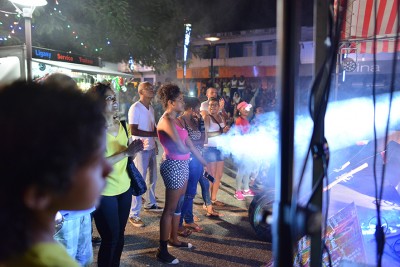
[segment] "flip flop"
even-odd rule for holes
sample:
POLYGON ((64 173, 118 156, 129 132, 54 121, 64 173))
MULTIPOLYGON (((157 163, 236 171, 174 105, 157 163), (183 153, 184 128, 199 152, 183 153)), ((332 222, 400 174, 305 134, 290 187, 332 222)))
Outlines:
POLYGON ((190 243, 184 242, 180 242, 180 244, 175 244, 169 241, 168 242, 168 246, 170 247, 185 248, 191 249, 194 246, 190 243))
POLYGON ((190 224, 185 223, 184 226, 191 229, 192 230, 196 232, 200 232, 204 230, 205 229, 195 223, 188 223, 190 224))
POLYGON ((191 235, 192 234, 192 230, 186 228, 183 230, 178 230, 178 235, 182 237, 187 237, 191 235))

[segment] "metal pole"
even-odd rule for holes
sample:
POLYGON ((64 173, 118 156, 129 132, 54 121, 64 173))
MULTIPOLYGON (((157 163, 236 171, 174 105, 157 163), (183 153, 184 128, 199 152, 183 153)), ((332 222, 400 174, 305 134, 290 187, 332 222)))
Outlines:
MULTIPOLYGON (((327 35, 328 28, 327 24, 328 12, 328 1, 322 0, 314 0, 314 26, 315 54, 314 77, 316 77, 317 73, 323 66, 327 53, 326 46, 324 45, 327 35)), ((322 230, 320 226, 311 236, 310 266, 315 267, 321 266, 322 262, 322 242, 321 238, 322 234, 322 230)), ((322 157, 315 157, 313 160, 313 179, 312 184, 313 186, 319 182, 319 178, 323 173, 323 167, 322 157)), ((320 123, 320 127, 315 129, 312 141, 312 144, 322 145, 325 142, 324 137, 324 123, 320 123)), ((311 200, 311 204, 316 210, 321 211, 322 209, 322 183, 320 183, 317 188, 314 198, 311 200)), ((320 99, 323 98, 319 95, 324 91, 320 87, 316 92, 314 98, 314 111, 316 111, 321 104, 320 99)), ((325 117, 324 114, 311 114, 315 118, 319 116, 325 117)))
POLYGON ((31 28, 31 22, 32 14, 30 10, 28 8, 27 11, 24 7, 23 11, 23 15, 25 20, 25 34, 26 52, 27 72, 27 81, 32 81, 32 47, 31 28))
POLYGON ((293 177, 294 139, 294 95, 299 63, 299 38, 300 24, 298 19, 300 10, 300 1, 294 0, 281 0, 277 2, 277 47, 278 51, 277 74, 277 86, 281 93, 279 105, 280 112, 279 114, 280 130, 279 151, 276 172, 276 192, 273 213, 274 220, 273 227, 273 244, 274 266, 280 266, 284 267, 293 266, 293 248, 292 227, 296 227, 291 223, 290 214, 290 208, 292 199, 293 177))
POLYGON ((212 43, 210 43, 211 49, 211 80, 212 84, 211 87, 214 87, 214 74, 213 61, 214 51, 214 47, 212 43))

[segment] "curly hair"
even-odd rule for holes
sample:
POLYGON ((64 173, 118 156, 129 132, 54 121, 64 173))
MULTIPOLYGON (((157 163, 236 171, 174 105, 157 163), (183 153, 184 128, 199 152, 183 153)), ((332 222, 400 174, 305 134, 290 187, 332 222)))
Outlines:
POLYGON ((158 93, 160 99, 163 105, 163 106, 165 110, 168 106, 168 101, 174 101, 181 93, 180 89, 177 85, 173 84, 164 84, 159 88, 158 93))
POLYGON ((186 97, 184 98, 185 104, 185 110, 193 109, 200 105, 201 104, 198 98, 190 97, 186 97))
POLYGON ((56 86, 56 83, 50 85, 21 82, 17 82, 0 89, 0 124, 2 128, 0 132, 0 145, 2 152, 0 156, 0 209, 2 213, 0 217, 0 262, 26 250, 30 244, 29 235, 33 213, 24 203, 23 196, 26 189, 32 186, 36 186, 45 192, 51 192, 55 194, 62 194, 69 190, 75 172, 90 160, 101 145, 103 136, 100 131, 105 131, 105 119, 103 115, 103 105, 97 99, 85 94, 73 86, 56 86))
POLYGON ((97 82, 90 88, 88 89, 87 94, 91 95, 92 97, 96 98, 105 105, 106 104, 105 97, 106 92, 109 90, 113 91, 110 84, 97 82))

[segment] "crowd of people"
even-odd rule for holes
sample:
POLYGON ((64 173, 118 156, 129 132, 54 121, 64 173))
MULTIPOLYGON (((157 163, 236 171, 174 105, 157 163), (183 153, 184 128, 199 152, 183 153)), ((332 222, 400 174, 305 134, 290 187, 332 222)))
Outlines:
MULTIPOLYGON (((254 124, 264 111, 273 108, 276 96, 273 87, 254 91, 251 99, 246 99, 246 81, 242 76, 238 79, 234 76, 229 85, 229 91, 223 83, 221 88, 209 87, 205 93, 206 99, 201 102, 199 98, 186 96, 177 85, 168 82, 156 88, 149 82, 140 83, 128 110, 121 113, 116 94, 109 83, 96 83, 85 93, 79 90, 72 78, 61 74, 54 74, 39 83, 18 82, 0 89, 0 120, 5 130, 0 132, 0 138, 4 152, 0 162, 4 177, 0 196, 5 199, 1 203, 4 214, 0 220, 0 230, 3 238, 0 247, 0 266, 87 266, 93 261, 92 238, 92 219, 95 224, 101 239, 97 262, 99 266, 119 266, 124 244, 124 232, 128 219, 135 227, 145 227, 145 223, 140 214, 142 207, 147 211, 160 212, 160 242, 156 256, 162 263, 175 264, 180 261, 168 252, 168 246, 190 249, 194 245, 179 240, 179 236, 187 237, 194 231, 202 231, 203 227, 198 224, 199 219, 193 212, 193 201, 199 183, 206 216, 217 218, 224 215, 214 209, 226 205, 217 198, 224 167, 224 155, 219 148, 218 137, 227 133, 234 127, 243 135, 250 131, 249 112, 255 107, 254 124), (147 184, 147 192, 142 196, 132 196, 127 168, 127 158, 133 158, 134 164, 147 184), (160 174, 164 183, 165 195, 164 208, 157 205, 156 186, 158 181, 157 154, 163 152, 160 167, 160 174), (23 136, 26 128, 33 129, 29 136, 35 142, 26 142, 23 136), (61 222, 54 233, 55 215, 61 216, 61 222), (160 104, 164 113, 158 115, 154 110, 160 110, 160 104), (12 208, 4 203, 13 202, 12 208)), ((239 167, 236 192, 233 197, 239 201, 255 195, 249 187, 251 175, 239 167)))

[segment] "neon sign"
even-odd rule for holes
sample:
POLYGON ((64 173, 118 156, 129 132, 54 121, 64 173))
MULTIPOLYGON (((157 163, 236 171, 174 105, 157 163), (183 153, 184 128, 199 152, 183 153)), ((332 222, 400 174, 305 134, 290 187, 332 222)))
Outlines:
POLYGON ((34 58, 44 59, 49 60, 62 62, 66 62, 80 64, 96 66, 100 66, 100 62, 99 58, 94 58, 72 54, 64 52, 40 48, 33 47, 32 56, 34 58))

